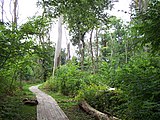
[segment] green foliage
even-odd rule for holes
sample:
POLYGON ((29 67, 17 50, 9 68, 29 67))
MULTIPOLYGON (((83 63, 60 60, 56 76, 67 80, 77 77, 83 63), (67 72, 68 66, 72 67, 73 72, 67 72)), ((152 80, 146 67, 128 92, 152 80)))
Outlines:
POLYGON ((97 74, 91 74, 87 72, 83 72, 78 69, 78 66, 71 62, 70 62, 67 64, 62 66, 57 69, 55 74, 54 79, 52 78, 45 83, 44 86, 46 88, 51 90, 55 92, 59 92, 63 94, 64 95, 75 97, 76 97, 77 100, 84 100, 88 101, 88 103, 100 111, 109 112, 112 114, 117 112, 120 108, 116 106, 119 106, 123 104, 121 103, 125 103, 125 100, 122 99, 121 94, 122 92, 119 90, 113 91, 107 90, 110 88, 104 83, 107 83, 104 76, 106 76, 99 73, 97 74))
MULTIPOLYGON (((57 0, 53 1, 49 0, 43 0, 42 4, 45 11, 43 17, 34 17, 27 22, 16 29, 13 29, 10 24, 0 23, 0 99, 7 95, 13 95, 18 88, 22 88, 23 84, 22 80, 30 81, 34 81, 38 79, 46 81, 50 77, 50 80, 47 81, 44 86, 53 91, 59 92, 67 96, 63 99, 68 99, 68 96, 74 97, 80 100, 85 100, 95 108, 103 112, 108 112, 119 117, 120 118, 128 120, 156 120, 160 118, 160 71, 159 43, 160 39, 160 27, 159 20, 160 3, 158 0, 150 1, 147 10, 137 16, 129 25, 125 25, 122 21, 113 16, 109 18, 107 13, 105 11, 110 8, 112 8, 112 4, 107 0, 98 0, 100 1, 92 0, 81 0, 77 1, 67 0, 57 0), (48 31, 51 23, 51 18, 45 16, 48 14, 56 17, 63 14, 64 20, 67 24, 72 38, 71 40, 74 45, 78 45, 80 57, 87 57, 80 63, 84 63, 84 71, 80 70, 79 64, 72 61, 66 64, 65 63, 65 50, 62 50, 62 64, 56 71, 54 78, 51 77, 53 64, 54 47, 49 40, 45 42, 44 38, 47 38, 48 31), (96 56, 95 63, 97 64, 96 73, 93 74, 91 69, 92 63, 89 57, 85 55, 85 48, 90 47, 85 44, 85 34, 94 29, 100 30, 97 33, 97 51, 98 55, 96 56), (39 44, 37 45, 34 41, 35 37, 39 39, 39 44), (107 89, 113 86, 116 90, 111 91, 107 89)), ((2 118, 7 115, 10 110, 11 112, 12 104, 8 106, 6 105, 2 112, 2 118)), ((13 116, 19 119, 20 115, 16 114, 18 110, 17 105, 16 108, 7 119, 12 119, 13 116)), ((13 103, 18 100, 13 99, 13 103)), ((70 106, 69 102, 66 106, 70 106)), ((94 50, 94 43, 93 45, 93 52, 94 50)))
POLYGON ((82 51, 78 51, 82 54, 84 54, 80 52, 83 52, 85 47, 84 39, 84 35, 90 30, 98 27, 99 24, 100 26, 100 21, 104 21, 104 18, 106 21, 107 13, 104 11, 110 8, 113 8, 110 6, 112 6, 111 2, 108 0, 98 0, 100 1, 92 0, 94 1, 86 0, 82 0, 76 1, 68 0, 62 1, 64 0, 52 1, 48 0, 44 1, 40 0, 42 1, 39 1, 39 5, 45 7, 46 11, 48 12, 44 13, 55 18, 61 15, 63 15, 64 21, 68 26, 72 38, 71 40, 73 45, 77 45, 81 42, 83 43, 83 47, 82 51))
POLYGON ((23 33, 20 32, 22 31, 17 30, 11 31, 13 30, 10 30, 9 26, 5 25, 0 25, 0 32, 1 30, 0 36, 1 40, 0 41, 0 51, 1 61, 0 65, 1 69, 3 69, 6 67, 4 66, 9 67, 7 66, 11 63, 9 62, 16 63, 18 59, 22 58, 25 54, 26 52, 30 52, 30 47, 32 46, 33 42, 30 40, 22 42, 21 40, 23 39, 23 33))
POLYGON ((98 108, 102 110, 104 110, 104 104, 106 103, 102 103, 105 101, 101 101, 102 99, 100 101, 99 96, 101 96, 104 92, 104 91, 108 89, 108 88, 107 86, 103 86, 92 84, 90 85, 84 85, 82 89, 80 90, 78 95, 77 98, 78 99, 82 99, 83 101, 83 99, 89 102, 93 107, 98 108))
POLYGON ((12 29, 11 25, 9 23, 5 24, 5 23, 0 25, 0 32, 1 30, 0 37, 0 62, 1 60, 0 67, 0 82, 1 80, 0 87, 1 85, 0 91, 3 91, 0 94, 12 94, 12 93, 15 89, 17 87, 16 83, 17 84, 15 80, 18 80, 19 74, 20 76, 19 72, 23 66, 24 64, 28 63, 24 56, 28 53, 28 55, 31 51, 31 48, 33 44, 33 41, 29 39, 28 40, 24 40, 23 37, 24 33, 18 29, 12 29))
POLYGON ((153 1, 152 1, 148 8, 150 8, 145 11, 147 12, 142 13, 137 17, 136 22, 139 23, 134 26, 138 31, 140 38, 139 37, 140 41, 138 42, 140 42, 144 45, 149 44, 147 45, 151 45, 151 48, 152 52, 156 53, 158 52, 159 54, 160 46, 160 33, 159 35, 160 27, 160 22, 159 24, 160 18, 159 16, 160 12, 160 1, 157 0, 153 1))
POLYGON ((123 92, 124 90, 124 99, 125 97, 127 101, 126 105, 128 106, 126 109, 126 119, 134 120, 136 119, 140 119, 144 120, 149 119, 155 120, 159 118, 160 116, 159 111, 160 111, 159 107, 160 108, 159 100, 160 100, 158 96, 160 95, 159 89, 160 85, 160 72, 159 74, 160 65, 159 61, 160 59, 158 56, 152 57, 151 57, 146 53, 144 53, 142 54, 132 58, 130 62, 122 68, 117 69, 117 80, 116 84, 120 84, 120 87, 123 92))
POLYGON ((67 64, 62 66, 58 69, 56 70, 55 75, 54 82, 54 86, 53 90, 57 90, 64 94, 65 95, 69 95, 74 96, 76 95, 78 90, 79 90, 81 86, 80 87, 83 78, 82 75, 83 77, 83 72, 80 71, 77 66, 76 67, 73 63, 69 63, 67 64))
POLYGON ((86 67, 85 71, 80 71, 78 66, 76 66, 72 63, 67 64, 58 68, 55 75, 51 83, 48 82, 53 91, 58 91, 66 95, 73 96, 80 100, 86 100, 94 107, 104 112, 107 111, 114 115, 118 116, 120 118, 128 120, 140 120, 138 119, 147 120, 157 120, 160 116, 160 106, 159 102, 160 88, 160 75, 159 71, 160 67, 159 48, 159 5, 159 1, 151 2, 151 4, 146 12, 142 13, 134 20, 128 25, 124 25, 122 21, 111 16, 108 20, 102 17, 102 14, 98 14, 95 8, 99 9, 102 13, 104 6, 100 3, 104 1, 92 1, 91 3, 88 1, 61 1, 57 4, 58 0, 52 3, 48 2, 49 6, 55 6, 54 12, 57 13, 58 16, 63 13, 65 19, 68 24, 70 31, 72 35, 72 42, 75 46, 78 43, 83 43, 82 37, 84 37, 85 33, 91 29, 98 26, 103 20, 103 25, 107 25, 102 28, 104 33, 98 36, 100 50, 99 61, 99 67, 96 74, 91 74, 91 70, 88 66, 92 64, 89 60, 85 62, 86 67), (117 89, 114 91, 108 91, 108 87, 114 87, 117 89), (156 54, 152 54, 151 51, 155 53, 156 54), (83 7, 81 6, 86 5, 83 7))
MULTIPOLYGON (((36 52, 38 47, 42 48, 35 44, 33 37, 34 35, 41 34, 39 27, 43 27, 43 29, 47 30, 46 26, 50 23, 46 20, 48 19, 43 19, 40 17, 35 18, 37 19, 33 19, 22 25, 16 29, 12 29, 12 25, 8 23, 6 23, 0 24, 0 32, 1 30, 0 37, 0 87, 0 95, 11 94, 15 91, 17 86, 21 87, 22 86, 22 82, 23 80, 34 81, 39 78, 40 80, 40 73, 43 73, 42 68, 39 62, 42 57, 42 54, 44 54, 43 58, 45 58, 45 63, 47 71, 47 78, 50 74, 53 61, 51 58, 52 57, 51 55, 53 47, 46 45, 45 49, 41 50, 41 55, 37 53, 36 52), (39 33, 35 33, 35 31, 37 32, 39 33)), ((42 34, 44 36, 45 33, 42 34)))
POLYGON ((54 45, 53 47, 51 43, 44 42, 46 43, 43 43, 43 45, 38 45, 34 46, 34 54, 36 55, 39 62, 38 65, 40 66, 41 70, 41 72, 36 74, 38 74, 38 75, 42 77, 39 77, 45 81, 51 76, 52 72, 53 63, 54 55, 54 49, 55 51, 54 45))
POLYGON ((35 16, 31 18, 27 21, 27 22, 21 25, 20 28, 21 32, 24 33, 24 37, 31 37, 31 35, 34 36, 32 35, 40 36, 38 35, 45 36, 47 34, 49 25, 50 25, 50 20, 49 18, 45 18, 41 16, 35 16))
POLYGON ((28 89, 28 85, 25 85, 23 88, 23 90, 18 89, 15 91, 13 96, 11 96, 1 97, 0 104, 0 119, 3 120, 14 120, 12 119, 21 120, 35 120, 36 118, 36 106, 27 106, 22 103, 22 100, 25 98, 29 98, 34 99, 35 97, 28 89))
POLYGON ((80 91, 79 89, 79 93, 76 97, 76 99, 82 100, 86 100, 90 105, 96 109, 101 111, 103 112, 107 112, 113 115, 113 114, 117 114, 116 113, 120 108, 117 107, 122 105, 122 103, 125 103, 125 99, 124 101, 121 96, 122 92, 119 90, 109 90, 109 87, 104 84, 105 85, 98 85, 92 84, 90 85, 85 85, 80 91))
POLYGON ((70 62, 65 65, 61 66, 57 69, 55 73, 54 78, 49 78, 51 79, 44 84, 46 84, 46 88, 49 88, 54 91, 58 92, 58 91, 65 95, 74 96, 78 95, 79 90, 85 89, 87 85, 88 86, 93 85, 93 84, 99 86, 104 84, 105 83, 105 79, 103 82, 102 77, 103 76, 98 76, 98 74, 91 74, 91 73, 79 70, 79 66, 76 66, 74 63, 70 62))

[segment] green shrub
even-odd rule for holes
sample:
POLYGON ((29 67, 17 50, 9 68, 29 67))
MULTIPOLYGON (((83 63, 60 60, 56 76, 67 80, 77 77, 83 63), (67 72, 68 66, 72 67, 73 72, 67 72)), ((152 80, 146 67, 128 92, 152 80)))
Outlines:
POLYGON ((84 89, 79 90, 79 93, 76 98, 80 100, 86 100, 91 106, 100 111, 104 112, 108 112, 112 114, 117 111, 118 108, 116 107, 118 106, 125 102, 121 97, 121 95, 120 97, 121 91, 119 90, 109 90, 109 87, 105 85, 100 85, 93 84, 89 85, 86 85, 82 88, 84 89))
POLYGON ((160 72, 160 61, 159 63, 160 58, 158 57, 148 56, 150 55, 147 54, 143 55, 139 55, 135 57, 132 58, 131 61, 122 68, 117 69, 117 83, 121 84, 120 86, 122 91, 124 92, 124 98, 127 98, 127 108, 123 110, 123 112, 124 110, 126 115, 125 119, 134 120, 156 120, 160 118, 160 102, 159 104, 160 98, 160 72))
POLYGON ((48 88, 50 85, 50 89, 56 92, 60 92, 65 95, 69 96, 73 96, 73 97, 77 95, 79 89, 81 89, 81 84, 83 84, 85 76, 86 76, 86 73, 81 71, 81 70, 78 69, 78 66, 77 66, 72 63, 68 63, 68 64, 62 66, 57 69, 55 73, 54 78, 50 78, 52 79, 48 81, 53 81, 47 84, 48 88), (53 84, 51 85, 48 84, 53 84))

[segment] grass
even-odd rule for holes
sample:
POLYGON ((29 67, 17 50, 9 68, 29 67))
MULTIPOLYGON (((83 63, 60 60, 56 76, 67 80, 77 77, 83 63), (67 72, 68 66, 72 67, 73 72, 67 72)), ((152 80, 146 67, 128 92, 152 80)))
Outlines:
POLYGON ((58 103, 58 104, 68 117, 69 119, 70 120, 94 120, 96 119, 86 113, 81 109, 79 108, 78 103, 78 102, 74 100, 74 99, 67 96, 65 96, 59 93, 56 93, 52 91, 50 91, 41 87, 39 88, 44 91, 46 93, 52 96, 58 103))
POLYGON ((28 106, 23 104, 22 100, 25 98, 29 98, 34 99, 35 97, 28 89, 29 85, 26 84, 24 85, 22 90, 18 89, 13 95, 8 95, 3 98, 3 100, 0 100, 0 120, 36 120, 36 106, 28 106))

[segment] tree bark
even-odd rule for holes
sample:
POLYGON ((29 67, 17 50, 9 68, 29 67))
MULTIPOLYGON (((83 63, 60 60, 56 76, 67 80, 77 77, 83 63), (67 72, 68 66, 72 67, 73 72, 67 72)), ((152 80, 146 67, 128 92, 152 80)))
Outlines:
POLYGON ((143 8, 142 4, 142 0, 139 0, 138 3, 138 7, 140 12, 142 12, 143 8))
POLYGON ((92 39, 93 29, 90 34, 90 49, 91 55, 92 65, 93 71, 95 74, 95 65, 93 52, 92 39))
POLYGON ((1 15, 2 19, 1 17, 3 23, 4 21, 4 0, 1 0, 1 15))
POLYGON ((134 4, 135 2, 136 7, 134 8, 138 8, 138 12, 143 12, 147 10, 148 2, 148 0, 132 0, 133 2, 134 4))
POLYGON ((114 41, 112 37, 112 35, 113 34, 109 33, 111 41, 111 57, 110 55, 111 59, 110 57, 111 62, 111 66, 113 62, 112 61, 113 56, 114 52, 114 41))
POLYGON ((14 11, 13 9, 14 13, 14 17, 13 22, 16 28, 17 26, 17 10, 18 0, 14 0, 14 11))
POLYGON ((70 43, 68 43, 67 46, 67 61, 69 61, 71 57, 70 50, 70 43))
POLYGON ((80 33, 80 38, 79 38, 82 43, 81 52, 80 51, 81 55, 81 69, 84 70, 84 62, 85 50, 85 46, 84 37, 86 32, 82 33, 80 33))
POLYGON ((54 73, 55 69, 59 66, 57 65, 60 65, 60 57, 61 49, 62 35, 62 21, 63 17, 61 16, 59 17, 58 28, 58 38, 55 51, 54 61, 53 72, 52 76, 54 77, 54 73))
POLYGON ((96 31, 96 63, 95 68, 96 72, 98 69, 99 57, 99 46, 98 35, 99 31, 97 29, 96 31))
POLYGON ((128 61, 128 41, 126 41, 125 44, 125 63, 129 62, 128 61))

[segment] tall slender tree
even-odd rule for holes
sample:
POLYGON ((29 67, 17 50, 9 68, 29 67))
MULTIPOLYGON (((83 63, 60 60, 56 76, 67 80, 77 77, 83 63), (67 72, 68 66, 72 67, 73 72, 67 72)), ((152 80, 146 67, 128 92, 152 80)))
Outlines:
POLYGON ((90 50, 92 63, 92 67, 94 74, 95 72, 95 63, 93 51, 92 38, 93 34, 93 30, 92 28, 90 35, 90 39, 89 37, 90 41, 89 39, 90 46, 90 50))
POLYGON ((4 0, 1 0, 1 15, 2 19, 1 17, 2 20, 0 21, 4 22, 4 0))
POLYGON ((17 26, 17 14, 18 16, 17 12, 18 2, 18 0, 14 0, 13 3, 14 8, 13 9, 14 14, 13 17, 13 23, 16 28, 17 26))
POLYGON ((58 26, 58 39, 56 45, 55 53, 54 60, 53 72, 52 76, 54 76, 55 69, 60 65, 60 61, 61 57, 60 58, 61 49, 62 35, 62 25, 63 17, 61 16, 59 17, 58 26))
POLYGON ((72 38, 71 42, 75 45, 78 45, 79 49, 80 56, 81 60, 81 66, 82 70, 84 67, 84 63, 85 47, 85 36, 87 32, 91 31, 94 26, 97 26, 102 19, 107 17, 107 15, 105 11, 106 10, 110 8, 110 1, 108 0, 103 0, 95 1, 97 0, 91 1, 88 0, 84 1, 85 0, 73 1, 68 0, 64 1, 55 1, 47 0, 45 2, 49 12, 48 13, 48 14, 52 13, 52 16, 56 16, 63 15, 64 17, 64 21, 68 26, 72 38))

